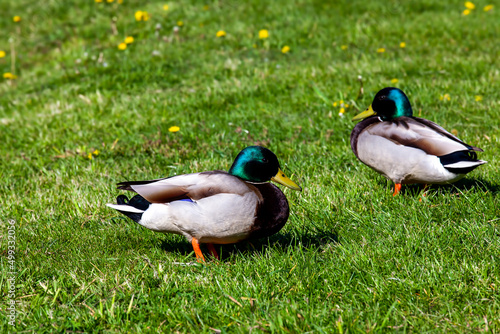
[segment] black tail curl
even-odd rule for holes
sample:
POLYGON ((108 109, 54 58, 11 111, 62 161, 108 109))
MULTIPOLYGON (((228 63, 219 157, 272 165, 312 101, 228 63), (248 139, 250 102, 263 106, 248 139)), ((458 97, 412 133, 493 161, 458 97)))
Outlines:
MULTIPOLYGON (((139 195, 136 195, 129 200, 127 196, 123 195, 119 195, 117 198, 117 204, 122 205, 127 205, 144 211, 148 209, 151 203, 139 195)), ((136 222, 140 221, 143 213, 139 213, 117 210, 121 213, 127 216, 136 222)))
POLYGON ((455 163, 462 161, 469 161, 474 162, 479 161, 477 158, 477 153, 473 151, 458 151, 443 156, 439 156, 440 161, 444 166, 444 168, 453 173, 460 174, 465 174, 470 172, 479 166, 480 164, 473 166, 466 167, 462 168, 455 168, 445 166, 447 165, 455 163))

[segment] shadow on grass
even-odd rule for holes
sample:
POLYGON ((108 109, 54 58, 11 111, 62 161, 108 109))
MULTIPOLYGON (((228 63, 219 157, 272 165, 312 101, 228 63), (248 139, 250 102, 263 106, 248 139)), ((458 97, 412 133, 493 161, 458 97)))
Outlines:
POLYGON ((452 193, 457 191, 457 190, 461 191, 465 191, 476 190, 484 192, 489 192, 495 194, 500 192, 500 184, 495 184, 480 178, 475 178, 473 179, 463 179, 455 183, 448 185, 444 185, 440 186, 443 190, 452 193))
MULTIPOLYGON (((285 250, 289 247, 300 247, 313 250, 318 249, 327 244, 332 243, 338 243, 338 236, 336 232, 332 231, 315 229, 315 231, 309 231, 305 234, 299 235, 296 233, 285 233, 279 232, 271 237, 258 239, 251 239, 234 244, 220 245, 214 245, 221 258, 220 260, 223 261, 231 257, 234 253, 238 253, 246 255, 255 254, 261 255, 265 253, 268 248, 277 248, 285 250)), ((175 240, 170 239, 161 241, 161 247, 165 252, 180 253, 186 256, 193 251, 190 243, 185 238, 175 238, 175 240)), ((201 245, 204 255, 209 254, 206 246, 201 245)))
MULTIPOLYGON (((488 192, 494 194, 498 194, 500 191, 500 184, 495 184, 480 178, 476 178, 472 179, 465 178, 452 184, 447 184, 443 185, 435 184, 430 185, 427 187, 427 191, 440 191, 444 193, 448 193, 453 194, 459 192, 466 192, 474 190, 484 192, 488 192)), ((407 185, 403 185, 402 189, 401 194, 405 196, 420 196, 424 188, 424 184, 411 184, 407 185)), ((379 183, 382 187, 385 184, 390 184, 391 190, 390 188, 391 193, 394 189, 394 185, 390 182, 386 181, 382 181, 379 183)))

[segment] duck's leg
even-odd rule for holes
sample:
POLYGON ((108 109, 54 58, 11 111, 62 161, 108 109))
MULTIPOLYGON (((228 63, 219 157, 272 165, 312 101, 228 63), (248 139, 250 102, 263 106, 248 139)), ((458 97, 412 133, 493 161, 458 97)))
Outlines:
POLYGON ((393 196, 394 196, 398 195, 401 190, 402 186, 402 184, 400 183, 396 183, 394 189, 394 191, 393 196))
POLYGON ((205 260, 200 248, 199 243, 197 239, 193 237, 191 242, 198 262, 205 262, 205 260))
POLYGON ((208 242, 207 246, 209 250, 210 254, 218 260, 219 260, 219 256, 213 244, 209 243, 208 242))
POLYGON ((427 190, 429 186, 429 184, 425 184, 423 190, 422 197, 418 200, 421 202, 422 202, 422 198, 423 198, 427 196, 427 190))

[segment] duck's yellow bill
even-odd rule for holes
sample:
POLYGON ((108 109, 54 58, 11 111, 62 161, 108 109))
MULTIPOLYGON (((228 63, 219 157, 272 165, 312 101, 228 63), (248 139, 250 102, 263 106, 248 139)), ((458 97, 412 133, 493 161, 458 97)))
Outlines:
POLYGON ((277 174, 273 177, 270 179, 273 181, 283 185, 292 189, 301 191, 303 189, 302 188, 290 179, 283 173, 281 169, 279 169, 277 174))
POLYGON ((370 105, 368 109, 354 117, 353 119, 352 117, 352 121, 365 119, 366 118, 373 115, 376 115, 376 113, 373 109, 371 105, 370 105))

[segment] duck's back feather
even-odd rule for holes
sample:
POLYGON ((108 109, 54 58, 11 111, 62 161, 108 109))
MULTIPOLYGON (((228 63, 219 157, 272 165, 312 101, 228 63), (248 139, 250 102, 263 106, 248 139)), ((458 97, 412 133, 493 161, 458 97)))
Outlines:
POLYGON ((386 121, 382 122, 377 116, 373 116, 364 120, 356 125, 351 134, 351 148, 358 157, 357 146, 359 135, 362 131, 367 131, 369 134, 388 139, 399 145, 420 149, 430 155, 441 156, 460 151, 482 151, 482 149, 469 145, 465 143, 435 123, 425 119, 413 117, 400 117, 392 121, 386 121))
POLYGON ((469 150, 483 152, 483 150, 482 149, 468 144, 464 142, 455 136, 439 125, 433 122, 426 119, 416 117, 412 117, 410 118, 414 120, 425 126, 426 126, 443 136, 446 137, 451 140, 461 144, 467 148, 469 150))
POLYGON ((128 190, 136 192, 152 203, 167 203, 178 200, 187 199, 195 200, 195 201, 222 193, 242 195, 248 191, 248 187, 246 183, 235 176, 223 171, 211 171, 206 172, 180 175, 156 180, 124 182, 118 184, 120 189, 128 190))

